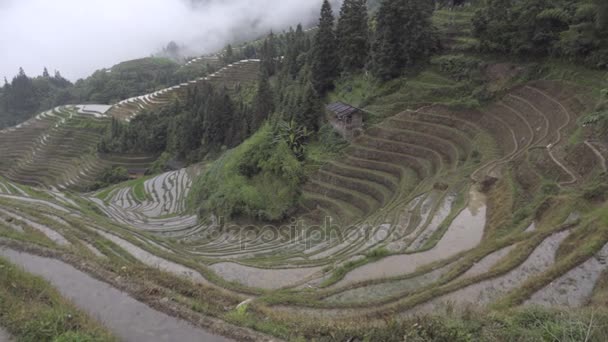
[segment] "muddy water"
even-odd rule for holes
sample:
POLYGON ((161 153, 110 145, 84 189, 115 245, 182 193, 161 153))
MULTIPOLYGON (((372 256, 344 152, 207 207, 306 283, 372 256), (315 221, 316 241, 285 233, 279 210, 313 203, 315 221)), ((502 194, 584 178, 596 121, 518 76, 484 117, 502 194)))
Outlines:
POLYGON ((393 296, 403 293, 414 291, 429 285, 437 280, 450 269, 451 265, 447 266, 413 278, 380 284, 372 285, 343 292, 336 294, 325 299, 325 301, 332 303, 339 303, 356 302, 364 303, 371 300, 376 300, 393 296))
POLYGON ((431 221, 424 231, 419 235, 411 245, 407 248, 407 252, 413 252, 423 247, 428 240, 435 232, 449 215, 452 209, 452 206, 456 198, 456 194, 448 194, 439 207, 435 212, 433 217, 431 221))
POLYGON ((537 275, 545 271, 554 264, 556 251, 560 244, 571 232, 565 231, 554 234, 543 241, 523 263, 519 266, 502 276, 476 283, 456 291, 437 298, 427 303, 421 305, 405 313, 406 315, 411 314, 428 313, 433 312, 443 307, 448 303, 458 307, 462 307, 467 304, 484 305, 488 304, 498 299, 509 291, 518 287, 530 277, 537 275))
POLYGON ((480 261, 472 266, 469 270, 455 280, 458 281, 464 279, 473 277, 487 272, 507 255, 515 248, 515 245, 511 245, 490 254, 485 257, 480 261))
POLYGON ((524 305, 531 305, 577 307, 584 305, 586 300, 591 296, 596 283, 603 271, 608 270, 608 243, 598 254, 577 267, 571 270, 532 296, 524 305))
POLYGON ((92 317, 97 319, 121 340, 137 342, 142 341, 207 341, 212 342, 231 341, 223 337, 211 334, 186 322, 157 311, 134 299, 107 284, 97 280, 67 264, 54 259, 44 258, 7 249, 0 249, 0 255, 5 257, 13 263, 23 268, 28 272, 42 277, 51 283, 59 292, 92 317))
POLYGON ((323 269, 321 267, 286 269, 265 269, 255 268, 234 263, 225 262, 212 265, 209 268, 228 281, 235 281, 247 286, 266 289, 276 289, 297 284, 309 278, 323 269))
POLYGON ((70 212, 66 209, 53 203, 47 201, 30 198, 8 195, 0 195, 0 199, 1 198, 20 201, 32 204, 40 205, 44 205, 64 213, 68 213, 70 212))
POLYGON ((67 246, 71 243, 64 237, 60 234, 54 230, 47 227, 43 225, 32 221, 28 219, 17 214, 14 214, 10 212, 0 209, 0 213, 6 215, 22 222, 26 224, 33 229, 37 230, 43 234, 52 241, 62 246, 67 246))
POLYGON ((0 329, 0 342, 10 342, 12 341, 11 337, 6 331, 1 328, 0 329))
POLYGON ((339 287, 352 283, 373 279, 392 277, 412 273, 419 267, 433 262, 447 258, 476 247, 480 242, 483 236, 486 218, 486 200, 483 194, 471 189, 469 204, 454 220, 442 238, 433 249, 424 252, 412 254, 398 255, 385 258, 377 262, 367 264, 347 274, 343 280, 333 286, 339 287))
POLYGON ((138 260, 148 266, 160 269, 160 270, 188 278, 198 283, 209 284, 207 280, 198 272, 194 270, 184 266, 164 259, 156 256, 129 242, 118 237, 112 234, 97 230, 98 233, 127 251, 138 260))

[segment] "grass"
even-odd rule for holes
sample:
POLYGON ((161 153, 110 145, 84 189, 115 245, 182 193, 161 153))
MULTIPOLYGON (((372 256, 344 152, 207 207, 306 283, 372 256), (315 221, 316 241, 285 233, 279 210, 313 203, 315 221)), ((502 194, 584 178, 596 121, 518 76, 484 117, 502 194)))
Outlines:
POLYGON ((151 195, 146 192, 144 184, 146 181, 152 178, 152 176, 145 176, 137 179, 131 180, 111 186, 106 188, 94 195, 95 198, 102 200, 105 202, 109 201, 112 193, 118 189, 125 188, 132 188, 133 195, 137 201, 143 202, 151 199, 151 195))
POLYGON ((350 261, 344 264, 337 268, 333 271, 332 276, 323 281, 319 286, 320 288, 328 287, 338 282, 344 278, 347 273, 353 270, 366 264, 374 262, 379 260, 391 254, 389 251, 383 248, 379 248, 368 252, 365 257, 355 261, 350 261))
POLYGON ((109 332, 82 312, 74 307, 70 302, 65 299, 48 283, 41 278, 33 276, 24 272, 0 257, 0 319, 3 328, 20 341, 42 342, 47 341, 65 342, 72 341, 117 341, 109 332))
MULTIPOLYGON (((476 108, 480 106, 479 100, 475 98, 475 93, 482 93, 476 89, 480 87, 480 83, 472 76, 466 79, 461 77, 455 78, 446 71, 441 71, 439 62, 433 62, 432 65, 411 71, 402 77, 382 84, 378 83, 372 76, 360 74, 340 79, 336 84, 336 88, 329 96, 329 101, 341 101, 363 109, 366 114, 365 121, 369 126, 378 123, 388 117, 408 109, 416 109, 427 104, 441 104, 457 108, 476 108)), ((468 68, 466 72, 476 73, 478 69, 468 68)))

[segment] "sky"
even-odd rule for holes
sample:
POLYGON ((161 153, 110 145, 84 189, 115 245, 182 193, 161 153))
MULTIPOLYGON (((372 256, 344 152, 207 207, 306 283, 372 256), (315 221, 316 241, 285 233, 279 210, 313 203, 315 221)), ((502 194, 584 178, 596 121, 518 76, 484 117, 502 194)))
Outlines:
POLYGON ((107 68, 122 61, 150 56, 171 41, 176 41, 179 45, 188 47, 193 55, 215 52, 231 41, 244 34, 254 38, 271 30, 280 31, 300 22, 313 22, 318 16, 322 0, 194 0, 200 3, 195 7, 190 0, 0 0, 0 79, 5 76, 10 80, 22 66, 29 76, 39 75, 46 66, 51 73, 58 69, 64 77, 73 81, 88 76, 98 69, 107 68))

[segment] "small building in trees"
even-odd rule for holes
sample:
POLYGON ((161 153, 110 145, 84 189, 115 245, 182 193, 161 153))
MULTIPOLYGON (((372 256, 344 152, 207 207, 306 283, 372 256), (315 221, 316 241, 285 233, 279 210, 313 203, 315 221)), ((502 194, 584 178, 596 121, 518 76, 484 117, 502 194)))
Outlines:
POLYGON ((129 179, 133 180, 134 179, 138 179, 143 177, 146 175, 147 169, 145 168, 128 168, 127 170, 129 179))
POLYGON ((336 131, 337 131, 347 140, 351 140, 361 133, 363 126, 363 111, 357 108, 341 102, 337 102, 331 104, 326 107, 329 117, 329 121, 336 131))

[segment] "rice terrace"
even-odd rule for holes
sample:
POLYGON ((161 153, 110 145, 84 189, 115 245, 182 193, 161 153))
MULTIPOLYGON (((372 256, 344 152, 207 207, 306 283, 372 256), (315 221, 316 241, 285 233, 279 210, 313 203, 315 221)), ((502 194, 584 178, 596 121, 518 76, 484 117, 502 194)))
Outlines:
MULTIPOLYGON (((226 38, 220 51, 197 56, 174 41, 153 56, 124 62, 72 83, 58 73, 30 78, 23 70, 0 89, 0 341, 607 341, 608 332, 608 4, 601 0, 552 1, 538 0, 367 0, 317 1, 313 2, 314 18, 298 17, 289 25, 253 37, 247 28, 226 38)), ((194 10, 209 3, 192 0, 194 10)))

